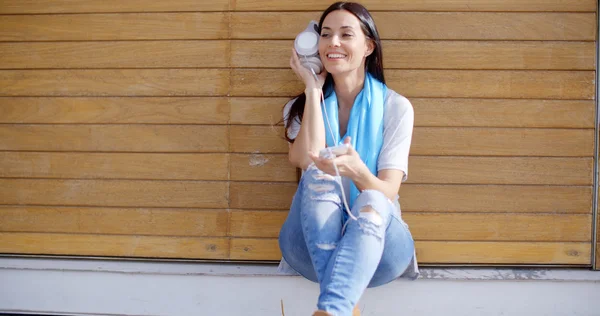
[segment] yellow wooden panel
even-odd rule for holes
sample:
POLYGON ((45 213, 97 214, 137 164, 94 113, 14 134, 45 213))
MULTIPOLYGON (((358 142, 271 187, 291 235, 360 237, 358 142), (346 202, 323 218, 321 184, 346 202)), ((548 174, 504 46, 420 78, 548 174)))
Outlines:
POLYGON ((66 206, 103 206, 126 207, 175 207, 198 208, 228 208, 227 198, 228 188, 228 182, 181 181, 114 180, 65 180, 43 179, 0 179, 0 205, 43 205, 66 206))
MULTIPOLYGON (((386 75, 386 81, 389 87, 399 93, 408 97, 465 98, 536 98, 559 99, 594 99, 594 71, 510 71, 456 70, 387 70, 386 75)), ((291 69, 234 69, 232 73, 231 96, 293 96, 302 91, 302 84, 291 69)))
MULTIPOLYGON (((374 12, 373 16, 382 39, 408 39, 435 40, 439 39, 464 40, 548 40, 594 41, 596 33, 596 22, 595 13, 526 13, 444 12, 435 13, 427 12, 374 12)), ((309 20, 318 20, 322 12, 280 12, 276 14, 265 12, 238 12, 231 15, 231 39, 292 39, 305 28, 309 20)))
POLYGON ((272 237, 276 238, 279 234, 280 229, 288 215, 288 211, 253 211, 231 210, 229 235, 235 237, 272 237))
POLYGON ((597 243, 596 246, 596 256, 594 269, 596 270, 600 270, 600 243, 597 243))
POLYGON ((414 108, 416 119, 415 126, 456 127, 527 127, 550 128, 594 128, 595 101, 559 100, 529 100, 507 99, 502 100, 484 99, 455 99, 443 98, 439 99, 425 98, 411 98, 410 100, 414 108))
POLYGON ((160 124, 227 124, 229 120, 229 106, 227 98, 215 97, 79 97, 6 97, 0 99, 0 123, 57 123, 61 124, 78 123, 110 123, 133 124, 137 123, 160 124))
POLYGON ((229 70, 220 69, 106 69, 102 70, 0 70, 0 84, 3 88, 0 92, 0 96, 218 96, 227 94, 229 83, 229 70))
MULTIPOLYGON (((590 129, 518 129, 492 128, 455 128, 415 127, 411 150, 411 155, 439 155, 492 156, 569 156, 577 157, 588 156, 593 156, 593 137, 594 131, 590 129)), ((288 153, 288 142, 283 137, 283 126, 231 126, 231 152, 260 153, 288 153)))
POLYGON ((0 150, 73 151, 94 151, 151 152, 226 152, 228 148, 228 126, 200 125, 63 125, 0 125, 0 150))
MULTIPOLYGON (((592 12, 596 11, 596 2, 593 0, 574 0, 569 1, 557 0, 548 0, 544 1, 532 0, 428 0, 425 1, 421 0, 387 1, 381 0, 364 0, 359 2, 366 7, 369 11, 560 11, 575 12, 579 11, 592 12)), ((306 1, 284 0, 236 0, 235 5, 235 10, 246 11, 290 11, 325 10, 332 2, 328 0, 310 0, 306 1)))
POLYGON ((199 238, 144 236, 125 236, 62 234, 26 233, 0 233, 0 253, 27 254, 71 255, 94 256, 131 257, 205 259, 227 259, 229 255, 229 240, 225 238, 199 238))
POLYGON ((435 128, 423 127, 414 129, 411 151, 411 155, 460 155, 493 156, 571 156, 575 157, 588 156, 593 156, 593 130, 589 129, 513 129, 491 128, 435 128))
MULTIPOLYGON (((526 185, 522 186, 514 185, 437 185, 403 184, 400 189, 400 202, 403 212, 475 212, 528 213, 569 213, 592 214, 592 190, 590 186, 536 186, 526 185)), ((257 210, 288 210, 297 186, 292 183, 232 182, 230 190, 231 208, 257 210)))
MULTIPOLYGON (((423 241, 416 243, 418 261, 422 264, 445 264, 449 263, 476 264, 559 264, 590 265, 590 243, 516 242, 463 242, 423 241)), ((246 260, 281 260, 281 255, 276 239, 231 238, 231 259, 246 260)))
POLYGON ((400 201, 403 211, 456 212, 512 212, 537 213, 541 212, 548 213, 581 213, 590 214, 592 209, 592 190, 590 186, 583 187, 569 186, 541 186, 491 185, 433 185, 405 184, 400 187, 400 201))
MULTIPOLYGON (((473 41, 397 41, 383 40, 384 67, 389 68, 414 69, 500 69, 583 70, 594 70, 595 60, 595 42, 502 42, 489 41, 485 42, 473 41)), ((266 40, 261 41, 243 40, 232 41, 232 57, 231 62, 233 67, 250 68, 289 68, 289 61, 293 42, 286 40, 266 40)))
POLYGON ((294 183, 272 183, 250 182, 230 182, 230 207, 240 209, 272 209, 277 210, 288 209, 296 190, 297 185, 294 183))
POLYGON ((154 179, 203 180, 228 180, 229 168, 228 154, 161 154, 139 153, 83 153, 23 152, 0 152, 0 177, 17 178, 54 178, 99 179, 154 179))
POLYGON ((275 125, 282 120, 283 107, 291 98, 234 98, 229 98, 230 104, 230 120, 231 124, 262 124, 275 125))
POLYGON ((65 207, 0 207, 0 231, 7 232, 65 233, 82 234, 90 234, 149 235, 178 236, 226 236, 227 230, 229 213, 225 210, 195 209, 179 209, 105 208, 65 207))
POLYGON ((229 43, 225 41, 136 41, 86 42, 18 43, 0 43, 0 68, 18 68, 22 69, 47 68, 216 68, 229 66, 229 43))
MULTIPOLYGON (((414 239, 420 241, 511 241, 591 241, 591 222, 592 218, 590 214, 581 215, 559 214, 482 214, 454 213, 403 213, 402 217, 409 225, 414 239)), ((287 217, 287 212, 273 211, 233 211, 231 215, 230 228, 230 235, 234 237, 278 237, 280 229, 287 217)))
POLYGON ((85 40, 89 41, 108 40, 164 40, 187 39, 224 39, 228 37, 228 14, 220 12, 212 13, 133 13, 111 14, 78 14, 56 15, 3 15, 0 30, 0 41, 72 41, 85 40))
MULTIPOLYGON (((521 127, 562 128, 594 128, 594 116, 595 106, 593 100, 580 101, 576 100, 530 100, 508 99, 493 99, 411 98, 410 100, 414 108, 416 117, 415 126, 453 127, 521 127)), ((282 108, 291 98, 267 97, 254 97, 252 98, 231 98, 231 124, 239 124, 274 125, 282 119, 282 108)))
POLYGON ((271 155, 255 154, 231 154, 230 175, 232 181, 281 181, 292 182, 297 180, 297 175, 296 168, 291 165, 286 154, 271 155))
POLYGON ((227 11, 229 8, 229 0, 204 1, 190 0, 165 1, 143 0, 130 0, 126 1, 118 0, 89 0, 83 1, 61 0, 3 0, 0 10, 0 14, 47 13, 77 13, 100 12, 136 12, 195 11, 227 11))
POLYGON ((440 183, 473 184, 543 184, 566 185, 592 185, 593 179, 593 158, 535 158, 515 157, 507 158, 485 157, 440 157, 412 156, 409 160, 409 182, 432 184, 440 183))
POLYGON ((283 126, 243 126, 239 125, 230 127, 230 150, 233 152, 258 153, 288 153, 288 146, 287 142, 283 136, 284 129, 283 126))

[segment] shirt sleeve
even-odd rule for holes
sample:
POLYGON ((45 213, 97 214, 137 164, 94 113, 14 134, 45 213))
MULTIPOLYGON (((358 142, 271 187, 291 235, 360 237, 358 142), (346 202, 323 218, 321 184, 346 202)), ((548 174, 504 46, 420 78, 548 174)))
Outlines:
POLYGON ((414 119, 414 110, 409 100, 393 91, 391 91, 386 99, 384 123, 383 144, 378 160, 378 170, 395 169, 403 171, 404 175, 402 181, 406 181, 408 174, 408 160, 412 138, 414 119))
POLYGON ((284 124, 288 138, 292 139, 296 138, 300 130, 300 121, 298 117, 294 118, 291 123, 291 124, 288 128, 287 123, 287 119, 289 115, 292 105, 296 99, 297 98, 295 98, 291 100, 284 106, 283 113, 283 118, 284 124))

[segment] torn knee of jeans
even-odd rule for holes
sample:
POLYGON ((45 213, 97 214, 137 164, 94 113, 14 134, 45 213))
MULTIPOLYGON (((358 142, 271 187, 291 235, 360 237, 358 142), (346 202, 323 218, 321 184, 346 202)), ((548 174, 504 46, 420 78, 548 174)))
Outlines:
POLYGON ((313 179, 318 180, 326 180, 335 181, 335 180, 334 176, 321 172, 317 173, 312 175, 313 179))
POLYGON ((324 250, 334 250, 337 246, 337 244, 335 243, 317 243, 316 245, 319 249, 324 250))
POLYGON ((336 187, 332 184, 309 184, 308 187, 311 191, 316 192, 326 192, 333 191, 335 188, 336 187))
POLYGON ((360 210, 359 214, 359 218, 362 218, 378 226, 383 224, 383 219, 379 213, 373 208, 370 206, 366 206, 360 210))

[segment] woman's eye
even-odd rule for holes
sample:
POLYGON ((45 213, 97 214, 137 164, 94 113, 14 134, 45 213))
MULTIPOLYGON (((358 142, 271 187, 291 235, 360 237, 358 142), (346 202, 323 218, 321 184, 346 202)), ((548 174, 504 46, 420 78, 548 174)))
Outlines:
POLYGON ((324 33, 320 35, 322 36, 320 37, 324 37, 324 38, 329 36, 329 34, 324 33))
POLYGON ((344 37, 351 37, 354 35, 347 33, 343 34, 344 37))

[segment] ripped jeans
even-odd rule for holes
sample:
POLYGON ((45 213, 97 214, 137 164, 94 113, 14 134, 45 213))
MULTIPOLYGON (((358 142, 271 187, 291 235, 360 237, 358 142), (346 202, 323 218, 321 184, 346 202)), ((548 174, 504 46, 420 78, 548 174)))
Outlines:
POLYGON ((328 175, 311 165, 302 176, 287 218, 280 231, 279 244, 283 257, 291 267, 306 278, 320 284, 320 292, 317 307, 334 315, 344 316, 352 314, 352 310, 367 287, 373 287, 385 284, 399 277, 409 265, 414 253, 414 242, 406 224, 402 220, 394 204, 380 191, 368 190, 361 192, 355 201, 351 211, 358 220, 349 220, 343 232, 343 227, 348 218, 341 199, 341 188, 332 176, 328 175))

